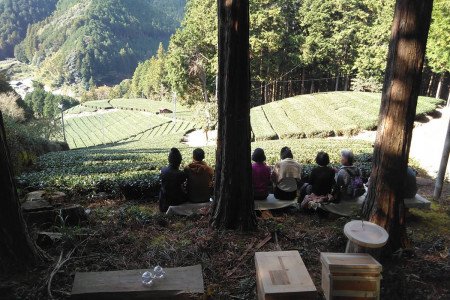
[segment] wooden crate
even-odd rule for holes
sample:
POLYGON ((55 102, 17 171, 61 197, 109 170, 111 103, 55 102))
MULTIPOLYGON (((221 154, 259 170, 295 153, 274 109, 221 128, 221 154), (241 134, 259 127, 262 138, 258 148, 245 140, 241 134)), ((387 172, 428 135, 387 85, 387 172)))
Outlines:
POLYGON ((96 300, 107 299, 184 299, 186 293, 204 293, 204 287, 201 264, 193 266, 176 268, 163 268, 166 273, 166 278, 158 281, 152 286, 148 287, 142 284, 142 274, 147 269, 98 272, 76 272, 71 295, 71 299, 78 299, 83 300, 96 299, 96 300))
POLYGON ((352 300, 366 299, 373 300, 379 300, 381 273, 382 267, 373 257, 366 253, 321 253, 322 271, 322 289, 327 300, 347 299, 352 300))
POLYGON ((255 252, 255 258, 258 298, 260 300, 276 300, 299 299, 317 299, 317 290, 298 252, 299 251, 277 251, 275 252, 255 252))

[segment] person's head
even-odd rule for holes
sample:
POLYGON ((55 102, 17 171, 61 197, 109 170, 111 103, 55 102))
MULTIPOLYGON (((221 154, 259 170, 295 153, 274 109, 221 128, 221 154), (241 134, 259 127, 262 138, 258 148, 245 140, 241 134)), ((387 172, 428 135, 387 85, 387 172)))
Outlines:
POLYGON ((176 148, 171 148, 168 158, 169 166, 171 166, 173 168, 177 168, 180 166, 182 159, 182 157, 180 151, 176 148))
POLYGON ((256 162, 261 163, 265 161, 266 159, 266 157, 263 149, 261 148, 256 148, 253 153, 252 156, 252 160, 256 162))
POLYGON ((196 148, 193 152, 193 159, 196 161, 202 161, 204 159, 205 155, 204 151, 200 148, 196 148))
POLYGON ((293 156, 290 148, 286 146, 282 148, 280 152, 280 158, 283 160, 287 158, 289 158, 293 159, 293 156))
POLYGON ((317 164, 321 166, 325 166, 329 164, 330 163, 329 156, 326 152, 319 152, 317 155, 315 160, 317 164))
POLYGON ((349 166, 353 165, 354 161, 354 155, 352 151, 346 149, 341 151, 341 156, 340 160, 341 164, 345 166, 349 166))

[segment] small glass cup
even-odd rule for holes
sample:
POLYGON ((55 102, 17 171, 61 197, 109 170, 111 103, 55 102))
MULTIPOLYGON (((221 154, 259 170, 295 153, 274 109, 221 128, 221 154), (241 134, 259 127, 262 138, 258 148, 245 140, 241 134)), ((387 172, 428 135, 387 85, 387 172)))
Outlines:
POLYGON ((162 267, 158 265, 156 266, 155 266, 153 270, 154 272, 153 274, 155 279, 161 279, 165 278, 165 274, 166 275, 162 267))
POLYGON ((154 282, 153 283, 154 275, 149 271, 147 271, 142 274, 142 283, 146 286, 152 286, 154 282))

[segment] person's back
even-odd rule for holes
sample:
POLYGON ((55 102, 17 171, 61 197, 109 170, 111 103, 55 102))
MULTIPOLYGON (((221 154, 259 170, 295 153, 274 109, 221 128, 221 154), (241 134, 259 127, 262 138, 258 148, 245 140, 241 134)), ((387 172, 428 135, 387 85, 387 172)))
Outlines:
POLYGON ((204 157, 204 152, 201 148, 196 148, 193 153, 193 161, 189 165, 185 167, 185 173, 187 177, 187 187, 188 201, 193 203, 197 203, 208 202, 212 193, 213 177, 214 173, 213 169, 209 166, 203 161, 204 157))
POLYGON ((169 157, 169 166, 162 168, 160 177, 161 181, 161 187, 159 195, 159 210, 162 212, 166 212, 169 206, 178 205, 186 202, 186 194, 183 189, 183 184, 186 180, 186 176, 184 172, 178 169, 181 162, 181 155, 177 148, 172 148, 169 157))
POLYGON ((294 160, 291 150, 287 147, 283 147, 280 153, 280 157, 282 160, 275 165, 274 170, 272 174, 272 180, 275 186, 274 189, 274 194, 275 198, 282 200, 292 200, 296 198, 297 186, 301 179, 301 166, 298 162, 294 160))
POLYGON ((271 168, 264 163, 266 159, 263 148, 256 148, 252 156, 252 160, 256 162, 252 164, 253 191, 254 193, 254 200, 262 200, 267 198, 269 193, 268 189, 270 182, 271 168))
POLYGON ((342 165, 336 175, 336 182, 338 187, 340 191, 340 198, 353 198, 362 195, 364 190, 362 183, 360 187, 356 187, 352 186, 352 179, 354 180, 357 178, 361 179, 362 173, 358 167, 354 166, 353 167, 354 157, 353 153, 349 150, 342 150, 341 155, 341 161, 342 165))
POLYGON ((403 198, 414 198, 416 194, 418 189, 416 181, 416 174, 414 170, 410 167, 408 167, 407 170, 402 190, 402 194, 403 198))
POLYGON ((317 196, 324 196, 329 194, 335 182, 334 178, 335 176, 335 171, 327 166, 329 163, 329 157, 327 153, 323 152, 319 152, 316 158, 316 162, 319 166, 313 169, 310 174, 309 179, 309 183, 311 186, 311 193, 313 193, 317 196))

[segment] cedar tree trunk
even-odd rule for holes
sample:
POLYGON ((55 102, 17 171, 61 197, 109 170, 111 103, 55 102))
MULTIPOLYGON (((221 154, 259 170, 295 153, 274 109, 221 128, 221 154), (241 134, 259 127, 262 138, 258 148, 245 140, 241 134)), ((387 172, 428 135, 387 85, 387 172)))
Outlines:
POLYGON ((2 115, 0 110, 0 242, 0 275, 9 274, 26 269, 26 267, 32 266, 44 257, 40 250, 31 239, 28 233, 27 227, 22 215, 21 207, 19 203, 12 170, 2 115))
POLYGON ((210 223, 214 229, 224 229, 253 230, 256 226, 256 217, 254 213, 251 160, 250 109, 250 82, 249 59, 249 0, 218 0, 219 38, 219 70, 218 93, 218 132, 216 156, 215 183, 215 195, 210 223))
POLYGON ((430 22, 433 1, 409 0, 397 0, 395 10, 384 82, 373 159, 371 178, 367 197, 362 209, 363 217, 385 228, 389 234, 388 251, 394 251, 399 248, 409 246, 404 221, 404 203, 401 197, 401 190, 407 167, 418 95, 420 86, 426 44, 430 22))

